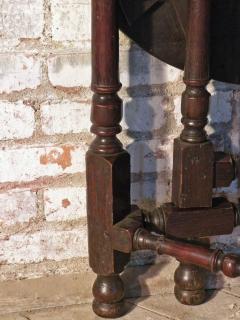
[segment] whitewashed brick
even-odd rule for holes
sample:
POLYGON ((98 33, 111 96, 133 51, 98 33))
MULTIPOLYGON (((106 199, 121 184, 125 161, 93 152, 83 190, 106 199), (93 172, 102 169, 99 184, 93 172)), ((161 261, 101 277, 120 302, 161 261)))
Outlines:
POLYGON ((84 131, 89 131, 91 126, 90 115, 90 111, 91 107, 90 104, 84 103, 80 103, 68 101, 63 101, 59 103, 55 103, 51 104, 50 102, 41 106, 41 112, 42 130, 45 134, 50 135, 57 134, 76 133, 84 131))
POLYGON ((33 147, 22 149, 0 150, 0 182, 31 181, 41 177, 50 176, 57 176, 66 173, 76 173, 85 171, 85 158, 86 146, 84 145, 79 146, 66 145, 59 147, 33 147))
POLYGON ((234 92, 232 98, 232 102, 231 104, 233 109, 232 116, 231 126, 231 130, 228 134, 228 139, 230 139, 231 143, 231 150, 233 154, 238 154, 239 156, 240 150, 240 142, 239 144, 240 138, 240 91, 236 91, 238 92, 234 92))
POLYGON ((235 252, 239 254, 240 254, 240 228, 239 226, 234 229, 232 234, 228 235, 215 236, 210 238, 211 240, 212 245, 219 247, 227 251, 229 249, 231 249, 231 253, 235 248, 235 252))
POLYGON ((12 91, 17 91, 22 90, 28 88, 34 89, 40 84, 41 80, 41 64, 39 59, 35 56, 26 56, 22 54, 2 54, 0 57, 0 75, 1 79, 0 84, 0 93, 6 92, 8 93, 12 91))
POLYGON ((15 103, 11 103, 7 101, 0 101, 0 129, 1 127, 0 136, 0 140, 13 139, 18 139, 31 137, 34 131, 35 122, 34 117, 34 110, 30 106, 26 106, 21 100, 15 103))
POLYGON ((157 59, 143 51, 139 49, 140 50, 121 51, 120 58, 120 79, 123 85, 127 87, 142 85, 161 84, 178 80, 182 73, 183 72, 157 59))
MULTIPOLYGON (((161 84, 176 80, 181 76, 181 71, 162 62, 140 50, 135 50, 131 51, 122 51, 120 55, 120 79, 125 87, 140 85, 161 84)), ((48 61, 49 71, 49 78, 52 84, 56 86, 70 87, 81 86, 89 86, 91 81, 91 61, 89 53, 83 53, 81 54, 73 54, 59 55, 50 57, 48 61)))
POLYGON ((164 101, 164 97, 158 96, 152 97, 132 98, 124 99, 124 109, 123 120, 121 124, 123 129, 127 129, 131 131, 142 132, 149 132, 159 129, 164 125, 166 120, 164 111, 165 107, 164 101))
MULTIPOLYGON (((208 115, 209 124, 222 123, 228 123, 232 118, 232 107, 231 103, 232 95, 232 91, 213 91, 209 93, 211 93, 210 104, 209 117, 208 115)), ((182 126, 181 121, 182 116, 181 111, 181 97, 179 96, 175 98, 174 102, 175 108, 174 113, 176 121, 178 126, 182 126)), ((210 127, 208 127, 208 132, 209 134, 214 132, 214 128, 212 132, 210 127)))
POLYGON ((159 140, 151 140, 149 141, 143 141, 135 142, 128 146, 127 145, 127 149, 131 156, 131 171, 134 173, 147 173, 167 171, 171 170, 172 166, 172 157, 173 147, 172 143, 168 144, 161 145, 159 140))
MULTIPOLYGON (((68 92, 67 88, 78 87, 89 87, 91 80, 91 59, 89 50, 90 36, 90 0, 17 0, 1 1, 0 26, 1 41, 0 46, 0 93, 9 93, 26 89, 36 89, 41 83, 41 59, 38 55, 40 41, 30 40, 42 38, 44 23, 48 37, 51 30, 54 43, 59 42, 47 62, 49 79, 52 85, 62 87, 68 92), (50 6, 51 18, 46 4, 50 6)), ((15 233, 16 225, 29 222, 37 216, 37 200, 36 193, 31 191, 13 191, 0 194, 0 231, 1 235, 0 264, 19 264, 37 263, 47 260, 59 261, 88 255, 86 226, 76 227, 73 220, 86 218, 86 189, 82 187, 66 186, 59 188, 46 187, 42 203, 46 220, 44 227, 34 234, 19 227, 21 233, 15 233), (55 223, 59 228, 67 225, 67 231, 54 230, 55 223), (6 236, 13 226, 15 234, 6 236)), ((181 96, 169 97, 175 101, 170 107, 166 97, 156 97, 128 98, 124 100, 124 112, 122 124, 125 131, 121 135, 123 141, 131 155, 132 178, 131 193, 133 203, 145 203, 149 200, 157 205, 171 200, 172 148, 174 138, 182 127, 181 120, 181 96), (148 138, 152 134, 154 140, 134 141, 130 131, 138 133, 138 139, 146 133, 148 138), (172 106, 172 119, 165 119, 172 106), (155 138, 166 128, 161 139, 155 138)), ((85 153, 87 149, 87 142, 83 142, 78 145, 57 145, 25 146, 13 147, 12 141, 8 147, 8 141, 0 151, 0 184, 11 182, 29 187, 34 180, 41 178, 48 183, 50 177, 56 177, 71 173, 85 172, 85 153)), ((149 55, 135 45, 131 45, 128 38, 121 33, 120 79, 124 87, 151 86, 167 84, 171 91, 171 82, 181 79, 182 72, 164 63, 149 55)), ((240 102, 239 86, 212 81, 208 87, 212 95, 211 101, 208 131, 217 135, 218 126, 213 124, 228 123, 228 131, 225 135, 223 124, 221 134, 225 136, 234 153, 239 154, 240 121, 240 102)), ((90 130, 90 104, 66 100, 51 102, 46 89, 46 100, 40 107, 42 134, 49 135, 78 133, 90 130)), ((34 110, 22 102, 0 101, 0 140, 30 138, 34 132, 34 110)), ((219 245, 225 249, 234 248, 240 252, 239 227, 231 236, 212 237, 212 243, 219 245)), ((236 180, 229 189, 216 190, 228 193, 237 191, 236 180)))
POLYGON ((239 90, 239 85, 237 84, 229 83, 213 80, 211 80, 208 85, 207 88, 209 92, 220 91, 226 91, 235 90, 239 90))
POLYGON ((0 194, 0 228, 1 232, 5 231, 2 228, 6 226, 10 226, 19 223, 29 222, 30 219, 36 217, 37 211, 36 202, 37 204, 36 193, 29 191, 24 191, 20 192, 9 192, 0 194))
POLYGON ((52 28, 53 40, 60 41, 80 41, 89 40, 91 35, 91 7, 89 1, 84 0, 69 0, 65 1, 59 0, 51 0, 52 14, 52 28))
POLYGON ((176 98, 175 96, 174 103, 174 115, 176 122, 177 127, 181 127, 183 128, 181 121, 182 117, 181 108, 181 100, 182 100, 181 96, 177 96, 176 98))
POLYGON ((43 29, 44 23, 43 0, 10 0, 6 1, 1 1, 0 24, 0 33, 3 38, 34 38, 41 37, 43 29))
POLYGON ((91 59, 89 53, 84 53, 80 54, 76 54, 54 55, 48 59, 48 63, 49 79, 53 86, 69 87, 76 87, 80 86, 89 87, 91 80, 91 59))
POLYGON ((168 180, 165 176, 164 178, 158 177, 155 179, 144 180, 137 182, 131 184, 131 202, 134 204, 139 204, 146 203, 146 201, 149 201, 156 204, 158 206, 162 205, 163 203, 171 201, 171 187, 169 183, 169 181, 171 177, 171 175, 169 175, 168 180))
POLYGON ((85 257, 88 255, 87 234, 87 229, 86 225, 70 231, 61 231, 45 230, 32 234, 17 234, 10 236, 8 240, 1 241, 0 252, 0 263, 16 264, 19 263, 37 263, 46 260, 52 260, 59 261, 76 257, 85 257))
POLYGON ((209 119, 210 123, 220 123, 227 122, 231 121, 232 117, 232 107, 230 101, 231 103, 232 95, 232 91, 222 92, 224 91, 215 91, 211 94, 209 119))
POLYGON ((58 221, 75 220, 86 216, 86 188, 80 187, 68 187, 65 188, 48 189, 44 191, 44 209, 47 222, 48 221, 58 221))

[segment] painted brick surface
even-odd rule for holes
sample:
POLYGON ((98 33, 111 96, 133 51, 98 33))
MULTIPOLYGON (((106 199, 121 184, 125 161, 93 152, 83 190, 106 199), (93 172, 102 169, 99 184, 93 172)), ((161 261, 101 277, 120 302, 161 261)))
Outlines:
POLYGON ((31 234, 18 234, 10 236, 9 239, 1 242, 0 255, 0 262, 4 263, 7 259, 8 263, 16 264, 41 262, 45 260, 53 260, 57 261, 66 259, 70 259, 74 257, 86 257, 88 253, 87 242, 87 228, 83 226, 78 229, 74 229, 70 231, 60 231, 44 230, 31 234))
POLYGON ((36 89, 39 84, 40 86, 41 80, 41 64, 39 58, 34 56, 28 56, 21 54, 2 54, 0 57, 0 75, 1 79, 0 86, 0 93, 6 92, 8 93, 12 91, 18 91, 29 88, 32 89, 36 89))
POLYGON ((142 97, 130 98, 124 99, 124 111, 122 124, 123 128, 133 131, 140 132, 150 132, 154 130, 160 129, 165 124, 166 118, 165 120, 166 115, 164 111, 165 111, 166 107, 166 102, 164 97, 158 96, 152 97, 142 97))
POLYGON ((82 1, 69 0, 67 1, 55 0, 51 0, 52 12, 52 27, 53 39, 57 41, 82 41, 89 40, 91 31, 90 24, 85 22, 90 20, 91 12, 91 8, 90 4, 88 0, 82 1))
POLYGON ((123 50, 120 56, 120 78, 123 85, 127 87, 140 85, 163 84, 169 82, 173 82, 178 80, 182 73, 181 71, 164 63, 153 57, 149 55, 145 52, 141 50, 133 50, 129 51, 123 50))
POLYGON ((65 188, 61 188, 49 189, 45 190, 44 195, 44 211, 47 221, 55 221, 76 220, 82 218, 86 216, 86 188, 82 187, 67 187, 65 188))
POLYGON ((231 121, 232 119, 232 110, 231 101, 233 97, 232 91, 213 91, 211 95, 210 111, 209 116, 209 121, 212 123, 227 123, 231 121))
POLYGON ((35 192, 27 191, 20 191, 16 192, 12 192, 4 193, 0 194, 0 229, 2 234, 4 231, 4 227, 13 225, 17 223, 26 223, 30 221, 30 219, 35 218, 37 214, 37 197, 35 192))
POLYGON ((2 140, 13 139, 17 139, 28 138, 32 136, 35 128, 35 124, 34 111, 32 107, 25 104, 21 101, 14 103, 10 103, 7 101, 0 101, 0 125, 1 129, 0 134, 0 139, 2 140))
POLYGON ((88 87, 91 81, 90 53, 83 53, 81 54, 71 54, 57 55, 50 57, 48 61, 49 79, 53 86, 68 87, 74 87, 83 86, 88 87))
POLYGON ((147 173, 164 172, 171 169, 172 163, 172 151, 173 153, 172 143, 168 144, 161 145, 158 140, 152 140, 150 141, 145 141, 135 142, 129 145, 127 149, 131 156, 131 164, 132 172, 137 173, 147 173))
POLYGON ((55 176, 67 173, 72 173, 83 172, 85 169, 84 156, 87 149, 83 146, 64 145, 60 147, 37 147, 21 149, 1 150, 0 153, 0 161, 1 165, 0 170, 0 182, 31 181, 46 176, 55 176))
MULTIPOLYGON (((0 204, 0 263, 6 267, 2 278, 21 278, 27 275, 35 276, 32 270, 37 270, 37 276, 51 275, 58 265, 58 273, 66 273, 78 269, 85 270, 89 269, 87 261, 86 190, 85 163, 85 153, 93 137, 90 133, 91 93, 89 86, 91 81, 91 54, 90 43, 91 33, 90 0, 10 0, 1 2, 0 43, 0 204), (76 267, 76 258, 80 264, 76 267)), ((132 202, 147 207, 171 200, 172 153, 173 139, 180 134, 181 127, 181 93, 184 88, 182 81, 182 72, 157 60, 144 52, 120 32, 120 77, 123 87, 119 94, 123 100, 123 131, 120 136, 124 146, 131 155, 132 181, 131 188, 132 202)), ((240 86, 211 81, 208 88, 212 96, 207 130, 217 150, 228 151, 238 155, 240 151, 240 86)), ((212 239, 212 244, 228 250, 239 251, 239 227, 232 235, 212 239)), ((215 191, 238 199, 238 184, 237 179, 230 187, 215 191)), ((139 253, 138 263, 143 263, 144 259, 139 253)))
POLYGON ((171 190, 169 187, 171 176, 166 179, 166 173, 163 177, 155 175, 143 177, 137 182, 131 183, 131 199, 132 203, 137 204, 141 206, 143 205, 148 207, 150 205, 151 209, 153 204, 155 207, 162 203, 170 201, 171 194, 171 190))
POLYGON ((41 37, 43 31, 44 23, 44 19, 43 0, 10 0, 6 1, 1 1, 1 12, 0 14, 1 18, 0 29, 1 35, 5 38, 36 38, 41 37))
POLYGON ((85 103, 81 103, 70 101, 62 101, 58 103, 52 103, 50 102, 41 106, 41 114, 42 130, 46 135, 63 134, 76 133, 88 131, 91 125, 89 114, 90 114, 90 104, 85 103))

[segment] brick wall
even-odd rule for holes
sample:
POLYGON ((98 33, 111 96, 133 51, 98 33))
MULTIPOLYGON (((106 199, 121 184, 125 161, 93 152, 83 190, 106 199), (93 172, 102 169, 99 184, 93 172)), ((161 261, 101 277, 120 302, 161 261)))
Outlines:
MULTIPOLYGON (((0 256, 0 279, 10 279, 36 277, 49 274, 85 271, 89 269, 87 261, 88 252, 87 245, 86 207, 85 199, 86 191, 84 155, 93 136, 89 133, 91 93, 89 87, 91 75, 90 56, 90 0, 10 0, 1 3, 0 78, 0 256)), ((182 72, 151 57, 129 42, 125 37, 121 35, 121 68, 120 72, 123 88, 120 94, 124 101, 123 131, 119 136, 132 156, 132 202, 146 206, 170 200, 172 156, 172 140, 180 131, 180 96, 183 89, 182 72)), ((219 83, 212 83, 209 87, 212 93, 211 112, 209 130, 218 150, 239 152, 240 98, 238 87, 219 83)), ((233 237, 217 239, 225 246, 237 246, 238 230, 233 237)), ((225 191, 235 193, 236 189, 236 181, 231 188, 225 191)))

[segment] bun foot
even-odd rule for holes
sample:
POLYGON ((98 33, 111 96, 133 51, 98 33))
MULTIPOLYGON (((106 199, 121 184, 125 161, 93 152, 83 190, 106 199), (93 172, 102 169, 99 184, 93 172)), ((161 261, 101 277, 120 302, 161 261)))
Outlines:
POLYGON ((98 275, 96 280, 93 286, 93 293, 94 297, 93 306, 93 311, 99 316, 105 318, 117 318, 122 316, 126 313, 126 309, 124 299, 124 286, 123 282, 118 274, 114 274, 105 276, 101 275, 98 275))
POLYGON ((175 282, 175 286, 174 291, 176 299, 181 303, 187 305, 199 305, 205 302, 206 298, 205 284, 204 277, 204 271, 200 268, 196 266, 189 264, 180 263, 179 267, 176 270, 174 277, 175 282))

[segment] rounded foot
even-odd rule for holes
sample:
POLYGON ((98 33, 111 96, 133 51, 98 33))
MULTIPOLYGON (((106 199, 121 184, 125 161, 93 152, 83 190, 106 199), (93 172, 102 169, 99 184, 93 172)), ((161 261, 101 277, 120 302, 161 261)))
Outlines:
POLYGON ((180 264, 175 273, 174 280, 175 278, 175 286, 174 290, 176 299, 181 303, 187 305, 198 305, 204 303, 206 299, 206 292, 204 287, 205 283, 204 278, 204 271, 200 268, 196 266, 190 264, 186 264, 180 263, 180 264))
POLYGON ((106 318, 117 318, 123 316, 126 312, 124 300, 124 285, 119 275, 115 274, 104 276, 98 275, 96 280, 93 286, 93 293, 94 297, 93 306, 93 310, 98 316, 106 318))

